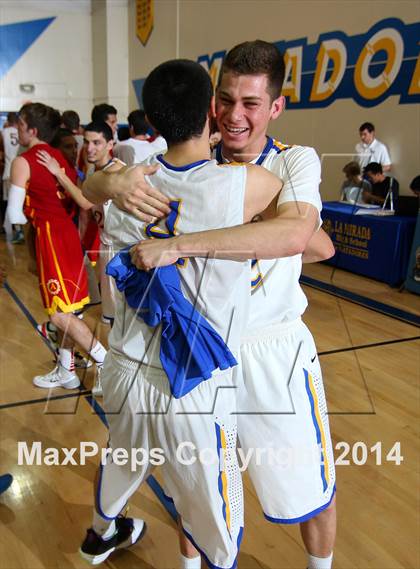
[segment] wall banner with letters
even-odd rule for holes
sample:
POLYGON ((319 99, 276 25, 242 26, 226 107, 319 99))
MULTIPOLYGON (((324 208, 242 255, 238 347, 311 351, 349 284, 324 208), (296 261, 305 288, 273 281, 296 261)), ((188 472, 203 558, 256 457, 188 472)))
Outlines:
MULTIPOLYGON (((286 72, 283 93, 287 98, 287 109, 302 109, 326 107, 338 99, 352 99, 362 107, 372 107, 378 105, 391 96, 399 95, 399 104, 420 103, 420 22, 407 24, 396 18, 388 18, 378 22, 366 32, 359 35, 350 36, 340 30, 321 34, 315 44, 308 44, 307 37, 288 41, 281 40, 274 43, 285 56, 286 72)), ((200 55, 197 60, 210 72, 213 84, 216 84, 224 56, 227 51, 219 51, 211 55, 200 55)))

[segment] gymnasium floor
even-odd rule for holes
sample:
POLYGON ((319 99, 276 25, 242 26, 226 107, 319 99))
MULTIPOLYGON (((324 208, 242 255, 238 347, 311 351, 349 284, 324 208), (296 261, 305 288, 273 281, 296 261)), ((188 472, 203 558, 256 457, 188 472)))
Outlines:
MULTIPOLYGON (((339 445, 335 455, 350 464, 337 465, 339 518, 334 568, 339 569, 419 569, 419 462, 418 455, 419 415, 420 333, 418 327, 312 287, 304 286, 310 304, 305 319, 316 339, 324 374, 334 445, 339 445), (387 455, 398 441, 403 459, 398 466, 397 452, 387 455), (381 442, 382 464, 378 464, 380 446, 381 442)), ((1 325, 0 412, 0 473, 10 472, 15 477, 12 487, 0 497, 1 548, 4 552, 0 564, 3 569, 88 568, 76 552, 91 521, 92 485, 97 459, 88 459, 85 466, 17 466, 17 441, 41 441, 44 447, 78 447, 81 441, 95 441, 100 445, 106 443, 106 429, 91 405, 87 390, 92 386, 93 372, 87 372, 81 394, 55 389, 53 399, 46 401, 48 393, 32 386, 31 378, 52 368, 51 352, 35 332, 31 318, 38 322, 45 319, 40 302, 36 278, 27 272, 26 247, 17 245, 9 251, 1 240, 0 261, 7 260, 9 289, 0 290, 1 325)), ((260 569, 305 568, 305 557, 297 527, 272 525, 263 520, 251 483, 246 479, 246 527, 238 567, 260 569)), ((105 565, 114 569, 159 569, 177 567, 177 538, 175 524, 150 487, 144 486, 131 502, 130 515, 146 518, 149 530, 141 543, 130 550, 113 554, 105 565)), ((307 266, 304 275, 420 316, 420 298, 407 292, 399 293, 383 284, 323 266, 307 266)), ((99 310, 89 309, 86 321, 93 326, 99 310)), ((99 324, 100 336, 105 339, 108 327, 99 324)))

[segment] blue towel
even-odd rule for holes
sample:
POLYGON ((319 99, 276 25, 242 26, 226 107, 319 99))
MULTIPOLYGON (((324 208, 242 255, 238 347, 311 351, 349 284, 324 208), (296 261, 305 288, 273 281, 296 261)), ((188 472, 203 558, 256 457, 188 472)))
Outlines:
POLYGON ((144 320, 147 325, 153 327, 162 324, 160 359, 164 370, 167 374, 173 396, 179 398, 185 395, 202 382, 210 378, 213 371, 219 368, 223 370, 238 364, 236 360, 221 337, 206 320, 183 295, 178 271, 175 265, 155 269, 149 272, 140 271, 133 265, 127 248, 115 256, 107 265, 106 273, 115 279, 118 290, 124 293, 126 301, 137 313, 137 317, 144 320))

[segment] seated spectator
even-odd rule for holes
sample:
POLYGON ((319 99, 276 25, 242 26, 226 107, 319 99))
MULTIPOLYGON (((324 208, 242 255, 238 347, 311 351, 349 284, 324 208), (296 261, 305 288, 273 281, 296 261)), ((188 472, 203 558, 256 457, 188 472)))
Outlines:
POLYGON ((118 144, 114 149, 114 156, 118 158, 126 164, 131 165, 143 162, 148 157, 152 154, 156 153, 156 149, 149 141, 149 134, 148 136, 149 125, 146 120, 144 110, 134 110, 127 117, 129 127, 130 135, 129 139, 118 144))
POLYGON ((383 170, 381 164, 374 162, 372 162, 364 168, 364 174, 370 182, 372 187, 370 192, 365 191, 363 195, 363 200, 367 203, 380 205, 388 209, 393 209, 395 208, 399 193, 399 183, 394 177, 388 177, 383 174, 383 170))
POLYGON ((364 192, 369 192, 371 189, 371 184, 362 178, 360 166, 357 162, 353 161, 345 165, 342 172, 345 174, 346 178, 342 185, 341 192, 341 200, 353 203, 364 203, 363 198, 364 192))
POLYGON ((374 162, 378 163, 382 165, 383 172, 388 172, 391 168, 391 161, 387 146, 375 138, 375 128, 373 124, 367 121, 360 126, 359 131, 361 142, 355 146, 357 156, 356 158, 362 170, 368 164, 374 162))

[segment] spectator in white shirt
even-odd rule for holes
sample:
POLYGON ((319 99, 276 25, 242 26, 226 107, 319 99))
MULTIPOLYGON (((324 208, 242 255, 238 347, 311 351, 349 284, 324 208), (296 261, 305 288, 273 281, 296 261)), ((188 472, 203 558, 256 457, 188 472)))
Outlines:
POLYGON ((157 149, 149 141, 148 131, 150 127, 147 121, 143 110, 134 110, 127 116, 130 134, 130 139, 118 143, 114 150, 114 155, 129 166, 143 162, 149 156, 157 152, 157 149))
POLYGON ((375 138, 375 128, 373 124, 369 122, 365 122, 360 126, 359 131, 361 141, 356 146, 357 161, 358 161, 362 170, 370 163, 374 162, 381 164, 383 172, 388 172, 391 168, 391 159, 387 148, 385 145, 375 138))
POLYGON ((158 132, 156 137, 151 144, 154 148, 154 152, 156 152, 160 154, 164 154, 166 153, 168 149, 166 141, 158 132))

